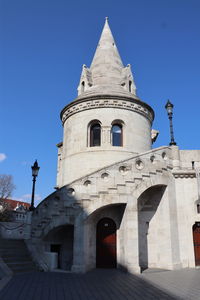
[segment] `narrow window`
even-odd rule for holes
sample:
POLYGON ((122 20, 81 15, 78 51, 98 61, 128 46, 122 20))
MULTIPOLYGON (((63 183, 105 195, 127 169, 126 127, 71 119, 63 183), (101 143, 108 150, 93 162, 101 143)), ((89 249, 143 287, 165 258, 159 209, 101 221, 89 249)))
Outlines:
POLYGON ((98 123, 94 124, 93 124, 90 129, 90 144, 91 148, 93 146, 100 146, 101 144, 101 128, 100 124, 96 124, 98 123))
POLYGON ((131 80, 130 82, 129 80, 129 92, 131 92, 132 84, 131 80))
POLYGON ((85 88, 85 82, 83 80, 81 83, 81 92, 84 92, 85 88))
POLYGON ((200 204, 197 204, 197 213, 200 214, 200 204))
POLYGON ((114 124, 112 127, 111 131, 112 137, 112 145, 115 146, 122 146, 122 125, 118 124, 114 124))

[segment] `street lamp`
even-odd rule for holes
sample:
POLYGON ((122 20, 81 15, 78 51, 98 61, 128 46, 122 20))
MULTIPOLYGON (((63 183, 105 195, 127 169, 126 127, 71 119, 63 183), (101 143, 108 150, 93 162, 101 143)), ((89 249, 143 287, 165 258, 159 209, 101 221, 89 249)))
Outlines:
POLYGON ((176 145, 176 143, 174 139, 173 124, 172 122, 173 108, 174 105, 168 100, 165 106, 166 110, 167 110, 168 116, 170 123, 170 130, 171 142, 169 143, 170 147, 172 145, 176 145))
POLYGON ((32 211, 36 208, 34 206, 34 202, 35 188, 36 178, 38 175, 38 174, 40 167, 39 168, 38 164, 37 160, 35 161, 33 166, 31 166, 32 170, 33 182, 32 191, 31 206, 29 208, 30 211, 32 211))

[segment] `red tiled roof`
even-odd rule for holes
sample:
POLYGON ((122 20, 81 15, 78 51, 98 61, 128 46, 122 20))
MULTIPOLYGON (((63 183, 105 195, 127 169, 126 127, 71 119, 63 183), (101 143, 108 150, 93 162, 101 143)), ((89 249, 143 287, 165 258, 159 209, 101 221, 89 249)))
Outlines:
POLYGON ((28 209, 30 207, 30 203, 20 201, 16 200, 8 199, 3 199, 3 201, 4 201, 10 205, 8 206, 12 207, 10 208, 14 210, 16 207, 21 205, 28 209))

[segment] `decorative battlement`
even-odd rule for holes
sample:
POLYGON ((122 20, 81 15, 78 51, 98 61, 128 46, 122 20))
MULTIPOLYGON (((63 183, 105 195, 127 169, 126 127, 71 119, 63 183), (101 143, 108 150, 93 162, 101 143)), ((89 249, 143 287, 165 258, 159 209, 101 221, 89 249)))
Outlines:
POLYGON ((139 100, 132 98, 117 96, 106 95, 102 95, 100 96, 96 96, 79 99, 76 100, 67 105, 61 112, 61 119, 63 123, 72 115, 85 110, 101 108, 107 108, 126 109, 132 111, 133 111, 142 115, 149 120, 150 123, 152 124, 154 117, 154 112, 152 108, 147 104, 139 100))

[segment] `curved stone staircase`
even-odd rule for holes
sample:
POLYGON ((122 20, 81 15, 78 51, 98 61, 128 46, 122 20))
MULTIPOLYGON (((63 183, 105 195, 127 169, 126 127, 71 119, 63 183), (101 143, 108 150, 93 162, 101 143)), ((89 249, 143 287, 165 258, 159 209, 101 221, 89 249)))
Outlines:
POLYGON ((52 194, 42 201, 33 213, 31 237, 35 239, 44 237, 48 232, 51 223, 57 224, 63 220, 63 224, 72 224, 75 214, 82 209, 90 213, 90 208, 92 203, 98 203, 99 207, 107 205, 109 200, 109 204, 120 203, 121 199, 120 195, 132 195, 134 192, 142 182, 150 180, 153 184, 155 176, 169 176, 173 168, 173 164, 171 156, 171 147, 161 147, 108 166, 81 178, 68 185, 63 187, 52 194))

